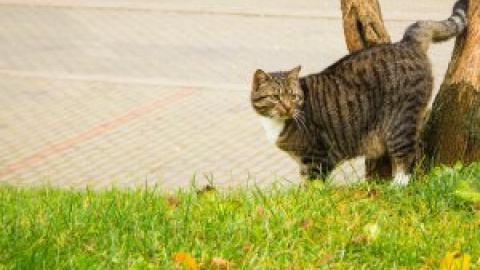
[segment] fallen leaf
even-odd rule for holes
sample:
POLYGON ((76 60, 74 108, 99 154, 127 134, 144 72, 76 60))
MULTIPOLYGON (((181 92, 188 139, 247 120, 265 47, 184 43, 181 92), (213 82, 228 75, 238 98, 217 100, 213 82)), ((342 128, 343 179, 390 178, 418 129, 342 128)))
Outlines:
POLYGON ((256 211, 257 215, 260 216, 264 216, 265 214, 265 212, 262 206, 257 206, 256 211))
POLYGON ((333 258, 334 254, 333 252, 330 252, 324 255, 319 259, 319 263, 323 264, 328 262, 329 261, 333 258))
POLYGON ((347 207, 347 205, 345 204, 338 204, 336 208, 339 213, 343 215, 344 214, 345 214, 347 207))
POLYGON ((364 244, 368 243, 369 239, 367 235, 365 234, 360 234, 356 235, 356 236, 352 238, 351 242, 355 244, 364 244))
POLYGON ((170 207, 175 208, 179 206, 180 202, 180 200, 175 196, 171 195, 167 197, 167 203, 170 207))
POLYGON ((313 220, 309 219, 305 219, 300 223, 300 227, 304 229, 308 229, 314 225, 314 224, 313 220))
POLYGON ((242 250, 242 251, 246 253, 252 250, 252 244, 249 242, 247 242, 243 245, 242 250))
POLYGON ((212 266, 213 267, 219 269, 227 269, 233 266, 234 264, 231 262, 223 258, 219 257, 214 257, 211 262, 212 266))
POLYGON ((175 252, 174 259, 175 263, 182 264, 186 269, 191 270, 195 270, 199 269, 199 268, 195 260, 190 254, 183 252, 177 252, 176 254, 175 252))
POLYGON ((460 252, 456 251, 450 251, 445 255, 440 264, 440 270, 469 270, 470 268, 470 264, 471 256, 468 254, 463 254, 463 256, 460 252))

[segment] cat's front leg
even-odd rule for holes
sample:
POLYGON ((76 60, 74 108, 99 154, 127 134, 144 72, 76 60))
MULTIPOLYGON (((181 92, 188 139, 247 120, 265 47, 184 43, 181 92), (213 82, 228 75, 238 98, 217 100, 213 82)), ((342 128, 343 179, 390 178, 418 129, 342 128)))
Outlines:
POLYGON ((320 164, 316 164, 308 163, 310 164, 301 163, 300 166, 300 173, 303 186, 304 185, 306 185, 311 181, 317 180, 321 180, 325 182, 327 172, 326 167, 326 166, 320 164))
POLYGON ((304 187, 306 187, 308 184, 310 180, 310 175, 309 171, 310 171, 307 165, 300 163, 300 169, 301 185, 304 187))
POLYGON ((307 187, 309 182, 309 177, 308 170, 305 165, 301 164, 300 165, 300 182, 302 187, 307 187))

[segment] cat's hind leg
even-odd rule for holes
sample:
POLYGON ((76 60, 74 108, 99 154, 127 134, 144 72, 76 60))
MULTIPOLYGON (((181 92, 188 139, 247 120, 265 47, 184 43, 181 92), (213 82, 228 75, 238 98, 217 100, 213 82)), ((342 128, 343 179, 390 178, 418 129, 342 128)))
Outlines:
POLYGON ((394 171, 393 176, 393 180, 392 184, 396 186, 407 186, 410 181, 411 175, 411 171, 410 167, 413 162, 413 158, 414 156, 406 158, 393 158, 392 167, 393 165, 394 171), (412 162, 406 160, 409 159, 412 158, 412 162))
POLYGON ((416 157, 417 153, 416 148, 416 141, 412 140, 414 141, 407 142, 402 146, 402 151, 394 151, 390 155, 391 162, 392 164, 393 182, 392 184, 396 186, 405 186, 409 183, 411 176, 410 176, 416 157))
POLYGON ((411 178, 410 175, 416 159, 418 146, 417 139, 417 133, 416 126, 412 125, 408 126, 404 125, 397 128, 393 134, 396 135, 387 139, 387 149, 392 165, 393 185, 398 186, 407 186, 411 178))
POLYGON ((366 173, 366 177, 371 179, 375 179, 382 178, 380 179, 389 178, 392 176, 392 166, 391 161, 388 155, 384 155, 379 158, 370 158, 366 157, 365 162, 366 173))

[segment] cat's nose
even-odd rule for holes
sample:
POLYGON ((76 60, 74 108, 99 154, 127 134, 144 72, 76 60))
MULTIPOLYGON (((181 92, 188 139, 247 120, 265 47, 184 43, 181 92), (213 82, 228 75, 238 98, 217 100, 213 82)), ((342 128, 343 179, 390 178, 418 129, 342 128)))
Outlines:
POLYGON ((282 106, 287 114, 288 113, 292 110, 292 102, 288 101, 282 101, 281 104, 282 102, 282 106))

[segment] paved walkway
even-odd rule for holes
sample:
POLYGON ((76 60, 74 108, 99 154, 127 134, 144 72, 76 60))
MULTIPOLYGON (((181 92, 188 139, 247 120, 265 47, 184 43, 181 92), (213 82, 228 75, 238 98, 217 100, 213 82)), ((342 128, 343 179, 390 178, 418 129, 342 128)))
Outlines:
MULTIPOLYGON (((200 186, 212 179, 219 186, 269 185, 276 180, 282 183, 298 183, 297 167, 289 158, 269 144, 249 104, 249 84, 255 68, 270 70, 286 69, 302 63, 304 74, 321 70, 346 53, 338 1, 241 0, 165 0, 159 1, 135 0, 0 0, 0 182, 16 185, 42 185, 49 183, 54 186, 102 188, 112 186, 126 187, 159 185, 168 189, 188 186, 193 178, 200 186)), ((442 0, 414 1, 390 1, 381 1, 387 26, 394 40, 399 39, 404 28, 417 18, 442 19, 449 14, 451 1, 442 0)), ((449 58, 452 42, 433 46, 431 51, 437 82, 441 80, 449 58)))

